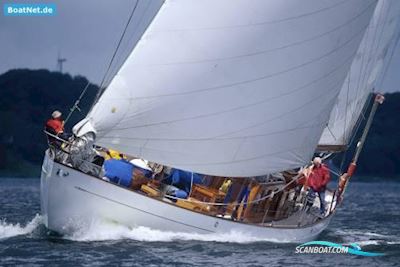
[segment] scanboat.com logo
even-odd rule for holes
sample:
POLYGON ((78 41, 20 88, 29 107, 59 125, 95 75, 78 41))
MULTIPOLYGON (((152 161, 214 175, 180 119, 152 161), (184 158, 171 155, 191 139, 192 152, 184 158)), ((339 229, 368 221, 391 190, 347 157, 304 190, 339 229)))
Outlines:
POLYGON ((385 253, 379 253, 362 251, 361 247, 358 244, 354 243, 347 245, 343 245, 331 242, 325 241, 312 241, 310 242, 304 243, 296 247, 295 253, 302 254, 320 254, 324 253, 345 254, 351 254, 365 256, 383 256, 385 253))

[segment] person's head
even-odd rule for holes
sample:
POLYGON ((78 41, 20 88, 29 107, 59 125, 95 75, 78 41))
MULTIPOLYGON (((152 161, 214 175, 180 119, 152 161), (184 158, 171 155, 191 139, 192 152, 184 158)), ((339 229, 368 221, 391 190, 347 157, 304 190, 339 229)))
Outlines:
POLYGON ((61 119, 62 113, 60 111, 56 110, 54 112, 53 110, 52 117, 54 119, 61 119))
POLYGON ((320 167, 322 163, 322 159, 319 157, 315 157, 313 160, 313 165, 316 167, 320 167))

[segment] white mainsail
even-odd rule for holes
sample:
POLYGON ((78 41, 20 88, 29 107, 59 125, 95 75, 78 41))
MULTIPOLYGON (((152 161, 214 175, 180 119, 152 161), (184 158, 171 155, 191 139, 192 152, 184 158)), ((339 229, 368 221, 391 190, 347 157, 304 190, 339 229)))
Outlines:
POLYGON ((309 161, 325 126, 376 6, 376 0, 330 1, 266 0, 172 0, 165 2, 135 48, 87 117, 97 132, 97 143, 152 161, 182 169, 211 175, 232 176, 255 176, 297 167, 309 161))
POLYGON ((349 143, 358 119, 369 96, 376 84, 379 80, 383 69, 388 62, 390 48, 394 49, 393 44, 398 34, 400 11, 400 1, 396 0, 380 0, 377 5, 375 12, 359 48, 350 70, 343 85, 337 101, 332 111, 329 122, 323 133, 319 142, 320 146, 328 149, 337 146, 344 149, 349 143))

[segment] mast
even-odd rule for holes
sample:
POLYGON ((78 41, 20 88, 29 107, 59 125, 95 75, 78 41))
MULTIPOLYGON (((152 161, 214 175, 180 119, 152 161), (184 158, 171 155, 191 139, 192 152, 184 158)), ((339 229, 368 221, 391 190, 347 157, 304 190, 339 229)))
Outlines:
POLYGON ((360 154, 362 150, 367 136, 371 126, 374 117, 377 109, 379 105, 383 104, 384 100, 385 99, 383 95, 379 94, 377 94, 374 101, 372 108, 367 121, 362 135, 360 140, 357 144, 357 149, 352 163, 356 165, 360 154))
POLYGON ((357 145, 356 151, 351 163, 350 164, 348 168, 346 173, 343 174, 340 178, 339 182, 338 191, 340 199, 340 203, 342 201, 344 192, 347 186, 349 180, 353 175, 356 169, 357 163, 361 152, 364 146, 365 141, 368 134, 374 118, 376 112, 379 106, 379 105, 384 104, 383 103, 385 99, 383 95, 378 93, 375 97, 374 102, 369 115, 361 137, 357 145))

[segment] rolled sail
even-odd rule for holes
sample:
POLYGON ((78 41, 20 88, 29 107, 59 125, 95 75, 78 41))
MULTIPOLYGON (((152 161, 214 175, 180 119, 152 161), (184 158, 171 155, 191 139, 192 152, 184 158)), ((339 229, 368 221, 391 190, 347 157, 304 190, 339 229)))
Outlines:
POLYGON ((375 8, 376 0, 333 1, 261 0, 250 1, 246 0, 173 0, 165 2, 122 67, 87 117, 97 132, 97 143, 152 161, 182 169, 205 174, 238 177, 256 176, 301 166, 309 161, 312 155, 328 119, 375 8))
POLYGON ((368 97, 380 79, 382 73, 389 61, 390 49, 394 49, 394 40, 398 37, 399 31, 400 1, 394 0, 380 0, 377 5, 375 12, 358 50, 349 72, 343 85, 336 103, 332 111, 329 122, 322 135, 319 143, 322 150, 335 150, 335 148, 344 149, 348 145, 353 134, 362 111, 368 99, 368 97))

